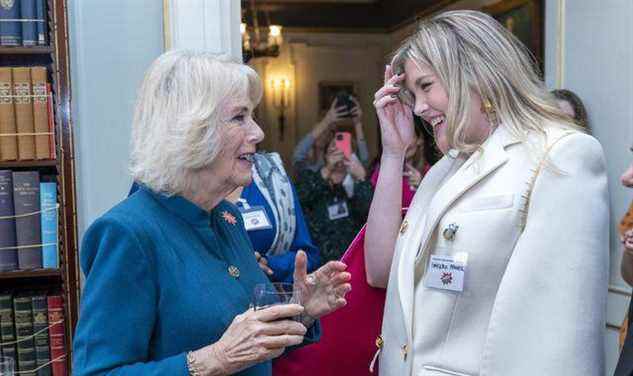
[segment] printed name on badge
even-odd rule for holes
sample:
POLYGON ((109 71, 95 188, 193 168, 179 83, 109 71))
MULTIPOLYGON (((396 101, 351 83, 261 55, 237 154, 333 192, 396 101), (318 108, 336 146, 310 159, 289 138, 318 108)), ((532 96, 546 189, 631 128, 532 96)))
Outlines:
POLYGON ((458 292, 462 292, 464 287, 464 277, 467 265, 467 254, 462 252, 452 256, 447 256, 431 255, 430 257, 425 284, 426 287, 458 292))
POLYGON ((260 206, 255 206, 248 209, 244 209, 240 210, 241 212, 244 224, 246 230, 250 231, 268 229, 272 228, 270 221, 267 216, 264 208, 260 206))
POLYGON ((346 201, 338 201, 328 206, 328 212, 329 218, 330 220, 334 220, 344 218, 349 216, 349 212, 348 208, 347 203, 346 201))

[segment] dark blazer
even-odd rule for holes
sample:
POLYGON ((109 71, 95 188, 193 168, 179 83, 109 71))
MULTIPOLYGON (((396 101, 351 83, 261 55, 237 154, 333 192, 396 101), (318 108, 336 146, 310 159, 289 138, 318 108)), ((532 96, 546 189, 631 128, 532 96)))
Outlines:
MULTIPOLYGON (((614 376, 633 376, 633 329, 629 326, 622 351, 615 371, 614 376)), ((633 304, 630 304, 628 314, 629 324, 633 318, 633 304)))

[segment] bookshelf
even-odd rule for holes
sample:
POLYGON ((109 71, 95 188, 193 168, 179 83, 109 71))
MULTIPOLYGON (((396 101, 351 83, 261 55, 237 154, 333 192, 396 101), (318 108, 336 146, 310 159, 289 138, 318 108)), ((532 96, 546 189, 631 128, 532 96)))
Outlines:
POLYGON ((55 159, 15 161, 0 161, 0 169, 40 171, 40 175, 55 175, 57 183, 58 221, 58 244, 59 269, 42 269, 19 271, 0 272, 0 285, 4 288, 14 289, 18 291, 26 289, 46 289, 62 292, 64 301, 66 360, 68 374, 72 374, 71 368, 72 356, 71 352, 74 329, 78 320, 79 288, 79 276, 77 234, 73 131, 70 115, 70 85, 67 6, 67 0, 46 0, 48 25, 48 34, 49 46, 19 47, 0 47, 0 66, 46 66, 53 97, 55 159))

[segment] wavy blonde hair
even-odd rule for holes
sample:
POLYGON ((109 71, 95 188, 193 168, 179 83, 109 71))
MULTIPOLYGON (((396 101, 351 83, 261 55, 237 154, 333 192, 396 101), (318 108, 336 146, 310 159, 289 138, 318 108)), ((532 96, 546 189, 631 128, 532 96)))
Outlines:
MULTIPOLYGON (((517 139, 525 141, 529 132, 536 132, 542 136, 540 140, 545 141, 545 128, 549 122, 561 127, 577 128, 559 108, 541 79, 533 57, 519 40, 489 15, 476 11, 461 10, 446 12, 420 22, 416 33, 409 37, 395 53, 392 63, 396 72, 403 71, 405 61, 410 59, 418 65, 423 64, 433 70, 446 90, 449 102, 447 112, 447 131, 450 147, 468 153, 478 150, 481 145, 465 141, 465 131, 469 123, 472 92, 478 93, 484 101, 489 101, 496 114, 497 120, 517 139)), ((412 95, 405 90, 402 99, 408 103, 412 100, 412 95)))
POLYGON ((168 194, 178 194, 191 189, 195 184, 195 171, 212 164, 220 149, 218 126, 222 125, 223 112, 232 101, 249 100, 254 107, 260 102, 263 88, 260 79, 253 69, 227 56, 188 50, 174 50, 163 54, 154 61, 147 71, 139 91, 133 119, 130 170, 134 179, 156 191, 168 194))

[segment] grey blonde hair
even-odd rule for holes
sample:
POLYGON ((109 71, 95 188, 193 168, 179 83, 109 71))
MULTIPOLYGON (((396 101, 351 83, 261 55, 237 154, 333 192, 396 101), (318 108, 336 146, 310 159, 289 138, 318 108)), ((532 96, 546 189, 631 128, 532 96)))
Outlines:
POLYGON ((253 69, 227 57, 204 52, 181 50, 175 50, 163 54, 154 61, 147 71, 139 91, 133 119, 130 169, 133 179, 158 192, 176 194, 191 190, 195 184, 195 172, 213 162, 220 149, 218 130, 223 121, 223 112, 231 101, 249 100, 254 108, 259 102, 263 91, 261 81, 253 69))
MULTIPOLYGON (((393 63, 396 72, 401 72, 406 60, 411 60, 418 65, 423 64, 431 68, 446 89, 449 101, 446 115, 448 139, 451 147, 470 154, 482 146, 465 140, 465 130, 469 123, 472 92, 479 93, 483 102, 488 101, 494 109, 498 123, 503 124, 513 136, 520 140, 526 140, 527 134, 534 131, 542 135, 541 140, 545 142, 545 128, 549 122, 562 127, 576 128, 560 109, 540 78, 533 57, 520 41, 489 15, 480 12, 463 10, 446 12, 420 22, 416 33, 409 37, 395 53, 393 63)), ((411 94, 405 91, 402 100, 411 101, 411 94)))

